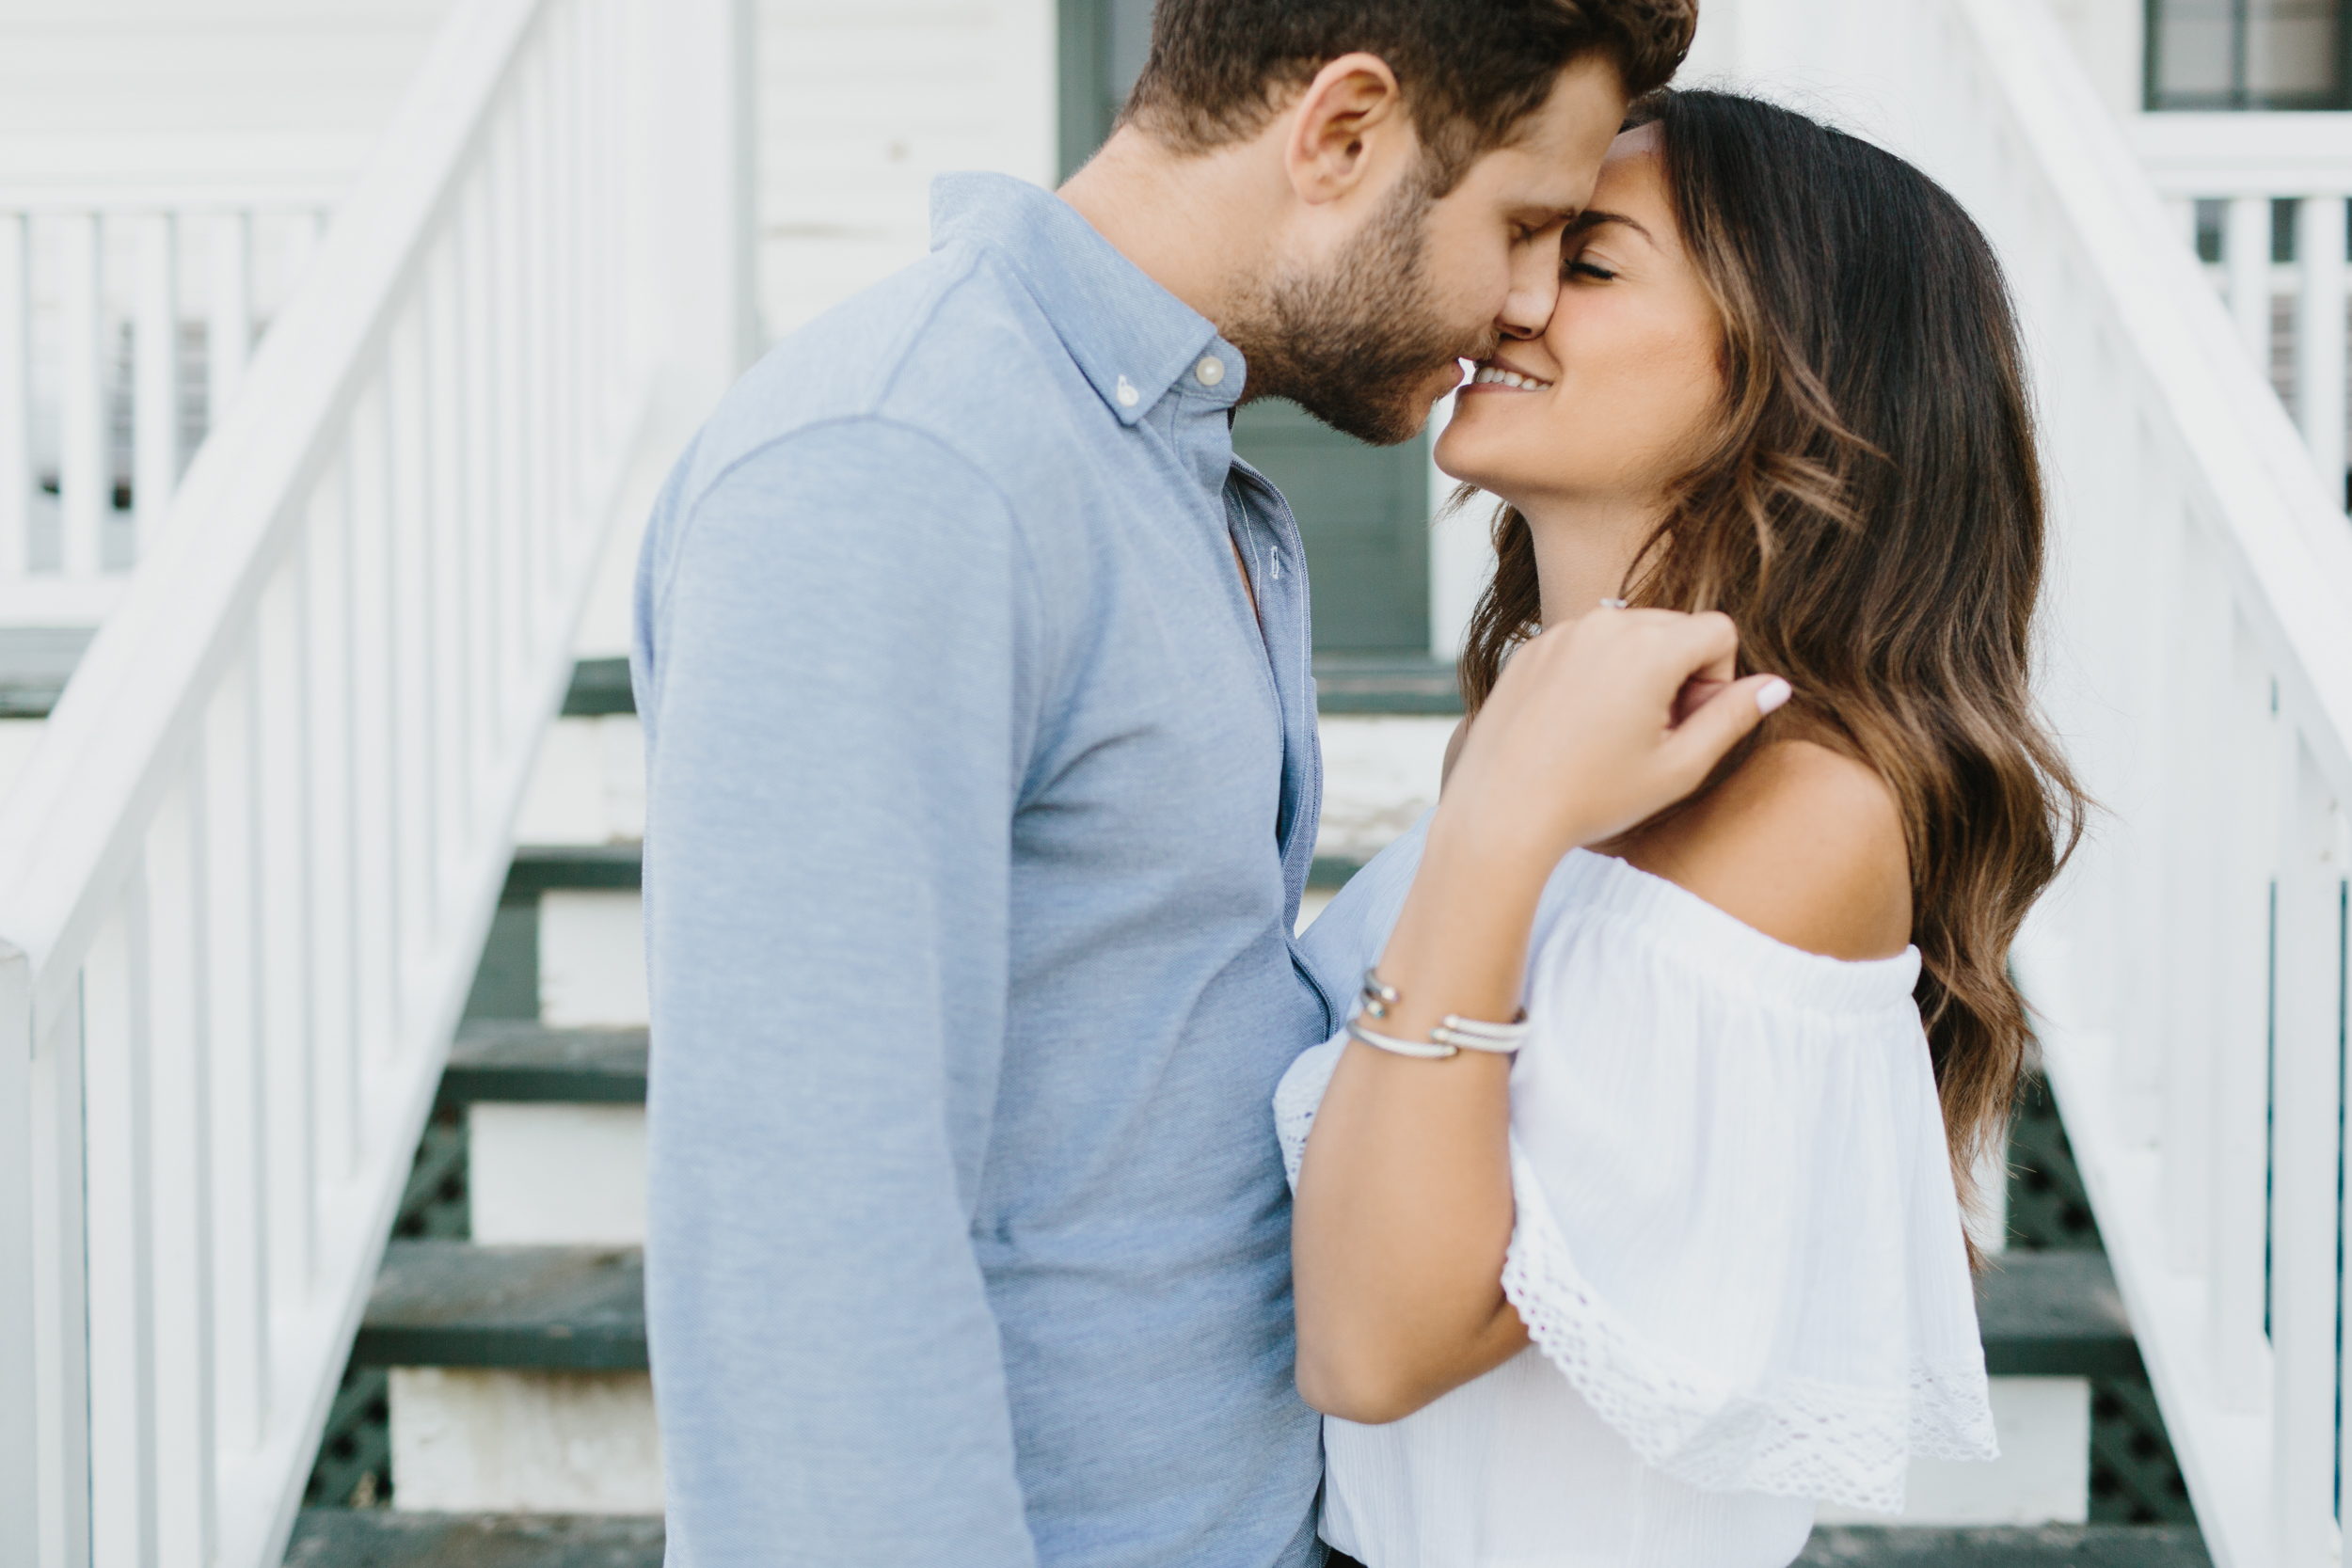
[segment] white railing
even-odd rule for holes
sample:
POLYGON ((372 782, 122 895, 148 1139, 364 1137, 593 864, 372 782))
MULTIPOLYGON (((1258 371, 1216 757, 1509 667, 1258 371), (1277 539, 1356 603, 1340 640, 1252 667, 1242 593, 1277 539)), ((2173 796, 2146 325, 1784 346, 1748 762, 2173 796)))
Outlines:
MULTIPOLYGON (((2116 123, 2103 108, 2042 0, 1736 0, 1745 72, 1853 123, 1922 163, 1968 204, 2002 252, 2028 331, 2049 467, 2055 558, 2045 626, 2045 698, 2078 768, 2106 809, 2061 886, 2036 913, 2013 960, 2038 1012, 2044 1058, 2209 1547, 2222 1568, 2311 1568, 2337 1562, 2339 1418, 2345 901, 2352 767, 2352 529, 2342 515, 2342 465, 2324 482, 2116 123)), ((2340 267, 2318 269, 2336 352, 2344 345, 2340 267)))
POLYGON ((190 470, 119 604, 86 656, 0 820, 0 1563, 14 1568, 278 1561, 496 897, 527 760, 566 679, 568 645, 651 384, 631 350, 645 334, 620 265, 634 224, 624 154, 625 0, 460 0, 396 120, 190 470))
POLYGON ((2337 480, 2330 493, 2339 509, 2346 506, 2347 431, 2352 412, 2346 390, 2352 372, 2346 312, 2346 198, 2352 196, 2352 114, 2279 113, 2275 114, 2164 114, 2140 117, 2128 127, 2129 139, 2166 204, 2175 231, 2207 257, 2207 274, 2225 299, 2239 338, 2296 419, 2320 473, 2337 480))
POLYGON ((185 466, 207 429, 224 416, 262 329, 294 291, 321 233, 328 199, 316 189, 259 190, 229 204, 212 191, 197 206, 170 189, 83 191, 0 189, 0 621, 96 626, 166 515, 185 466))

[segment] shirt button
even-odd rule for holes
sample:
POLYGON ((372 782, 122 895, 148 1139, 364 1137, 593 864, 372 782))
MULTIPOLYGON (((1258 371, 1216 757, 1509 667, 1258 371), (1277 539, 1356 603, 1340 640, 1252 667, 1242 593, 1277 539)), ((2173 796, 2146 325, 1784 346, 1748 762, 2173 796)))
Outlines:
POLYGON ((1218 357, 1211 356, 1202 358, 1196 367, 1196 375, 1202 386, 1214 388, 1221 382, 1225 373, 1225 368, 1218 357))
POLYGON ((1115 395, 1117 402, 1123 407, 1131 408, 1136 406, 1139 401, 1139 392, 1123 374, 1117 381, 1115 395))

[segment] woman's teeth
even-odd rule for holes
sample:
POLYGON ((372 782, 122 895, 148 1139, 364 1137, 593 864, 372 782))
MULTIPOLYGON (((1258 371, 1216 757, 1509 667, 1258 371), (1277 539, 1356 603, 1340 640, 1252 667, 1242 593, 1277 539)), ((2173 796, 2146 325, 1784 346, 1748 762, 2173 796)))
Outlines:
POLYGON ((1476 369, 1471 380, 1472 385, 1502 385, 1520 389, 1541 389, 1549 388, 1551 383, 1522 375, 1498 366, 1481 365, 1476 369))

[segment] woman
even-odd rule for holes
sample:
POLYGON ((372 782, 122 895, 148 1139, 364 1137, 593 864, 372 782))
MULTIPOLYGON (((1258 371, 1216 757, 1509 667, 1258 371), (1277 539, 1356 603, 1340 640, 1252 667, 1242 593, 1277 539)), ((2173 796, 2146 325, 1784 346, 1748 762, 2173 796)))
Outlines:
POLYGON ((1324 1539, 1372 1568, 1619 1564, 1769 1568, 1799 1555, 1820 1499, 1898 1511, 1909 1454, 1990 1458, 1994 1450, 1962 1216, 1977 1157, 1998 1141, 2028 1037, 2005 951, 2079 828, 2084 803, 2030 704, 2027 645, 2043 552, 2041 490, 2015 326, 1994 257, 1955 201, 1898 158, 1783 109, 1732 95, 1666 92, 1639 104, 1569 236, 1559 309, 1540 340, 1506 342, 1467 388, 1437 453, 1447 471, 1502 498, 1498 573, 1474 620, 1462 674, 1470 716, 1439 806, 1333 901, 1306 942, 1327 986, 1363 990, 1365 1013, 1292 1068, 1275 1105, 1294 1183, 1299 1388, 1327 1418, 1324 1539), (1776 711, 1680 806, 1640 821, 1643 782, 1620 778, 1625 735, 1705 729, 1734 700, 1776 711), (1711 624, 1724 641, 1713 680, 1677 693, 1614 679, 1643 642, 1711 624))

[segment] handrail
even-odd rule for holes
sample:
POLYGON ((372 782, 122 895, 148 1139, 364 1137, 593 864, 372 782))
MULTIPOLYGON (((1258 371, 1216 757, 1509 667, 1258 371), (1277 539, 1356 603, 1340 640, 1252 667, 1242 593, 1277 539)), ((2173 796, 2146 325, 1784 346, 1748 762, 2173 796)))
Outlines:
MULTIPOLYGON (((2339 1184, 2352 838, 2352 542, 2335 473, 2324 478, 2159 196, 2042 0, 1822 0, 1755 30, 1750 69, 1839 110, 1937 176, 1968 206, 2001 252, 2026 331, 2051 488, 2053 570, 2043 625, 2042 697, 2102 814, 2060 886, 2036 910, 2011 958, 2035 1009, 2041 1050, 2208 1545, 2221 1568, 2314 1568, 2338 1561, 2343 1202, 2339 1184)), ((2315 236, 2312 278, 2341 356, 2344 234, 2315 236)))
POLYGON ((625 254, 622 0, 460 0, 371 164, 183 483, 122 600, 86 655, 0 816, 0 1564, 153 1560, 158 1542, 194 1544, 222 1568, 258 1568, 279 1556, 492 908, 533 740, 563 694, 571 634, 646 405, 625 254))

